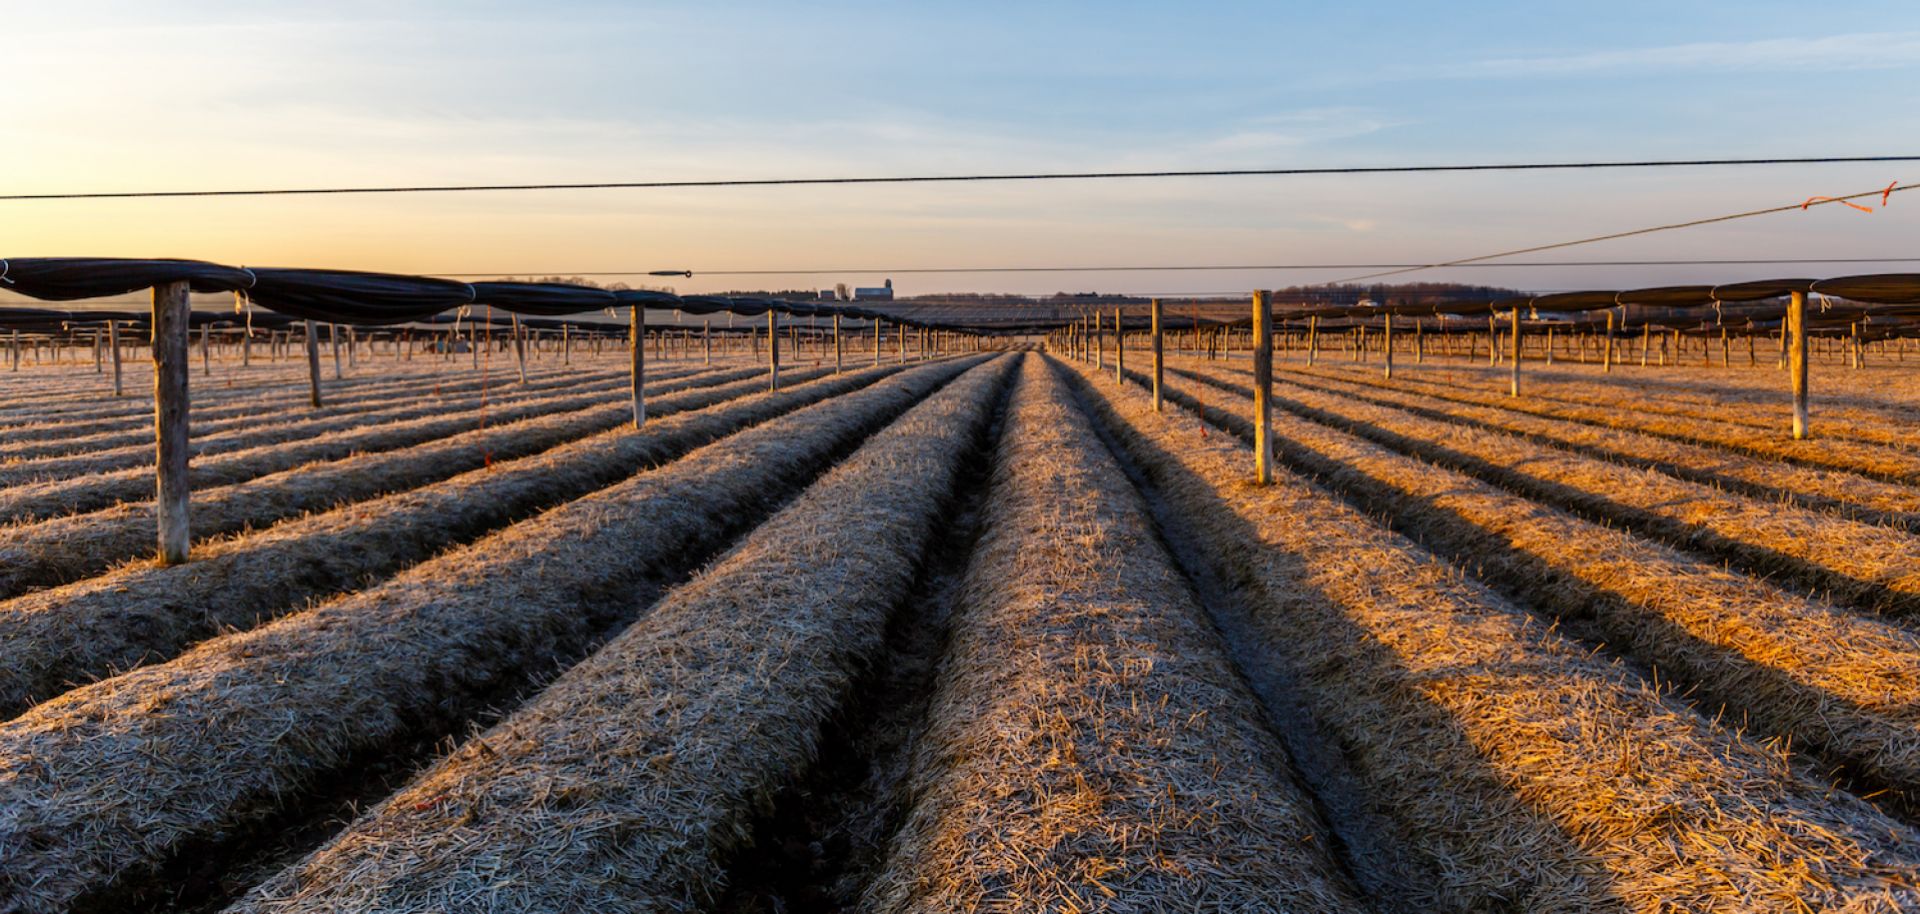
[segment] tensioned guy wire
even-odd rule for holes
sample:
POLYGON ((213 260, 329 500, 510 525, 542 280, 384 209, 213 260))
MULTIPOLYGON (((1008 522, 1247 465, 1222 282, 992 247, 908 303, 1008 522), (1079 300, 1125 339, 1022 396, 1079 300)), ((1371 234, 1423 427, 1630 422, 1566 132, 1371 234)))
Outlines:
POLYGON ((1883 163, 1920 161, 1920 155, 1876 155, 1872 156, 1837 156, 1465 164, 1443 165, 1366 166, 1071 172, 992 173, 947 175, 622 181, 608 182, 310 187, 255 189, 143 191, 107 191, 0 194, 1 201, 377 194, 443 193, 521 191, 802 186, 1133 179, 1340 175, 1411 174, 1653 168, 1883 163))
MULTIPOLYGON (((850 275, 983 274, 1119 272, 1214 272, 1270 270, 1445 268, 1452 264, 1402 263, 1305 263, 1066 266, 833 268, 690 270, 672 275, 692 277, 850 275)), ((1702 265, 1806 265, 1852 263, 1920 263, 1920 256, 1893 256, 1889 257, 1835 257, 1608 260, 1537 261, 1457 264, 1462 268, 1585 267, 1695 266, 1702 265)), ((513 276, 616 277, 660 275, 661 271, 512 270, 508 271, 425 272, 421 275, 458 279, 513 276)))
POLYGON ((1901 184, 1896 182, 1882 188, 1839 196, 1810 198, 1804 202, 1660 225, 1452 260, 1423 265, 1394 269, 1327 281, 1328 285, 1351 283, 1437 268, 1463 266, 1496 259, 1652 234, 1798 210, 1804 211, 1813 206, 1840 205, 1853 206, 1852 200, 1878 196, 1885 202, 1892 194, 1920 187, 1920 184, 1901 184))

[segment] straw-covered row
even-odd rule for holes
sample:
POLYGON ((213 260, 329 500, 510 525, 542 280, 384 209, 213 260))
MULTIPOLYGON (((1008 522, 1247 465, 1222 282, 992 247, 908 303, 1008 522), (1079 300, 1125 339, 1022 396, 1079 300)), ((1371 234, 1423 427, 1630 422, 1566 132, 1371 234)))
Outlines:
POLYGON ((998 453, 979 543, 971 559, 924 741, 914 752, 913 807, 862 910, 899 913, 1001 910, 1064 911, 1357 911, 1364 908, 1328 855, 1332 849, 1308 799, 1292 780, 1289 759, 1159 541, 1139 496, 1043 358, 1031 358, 1014 393, 998 453))
POLYGON ((1398 378, 1392 384, 1407 384, 1435 396, 1466 403, 1494 404, 1539 416, 1636 431, 1670 439, 1722 448, 1795 464, 1851 471, 1899 482, 1920 482, 1920 455, 1903 448, 1856 441, 1826 439, 1792 440, 1780 434, 1778 427, 1766 429, 1674 417, 1640 414, 1617 408, 1508 397, 1398 378))
POLYGON ((0 907, 47 913, 140 885, 147 872, 178 854, 239 836, 249 822, 300 797, 304 785, 380 757, 394 744, 443 735, 489 703, 585 653, 598 638, 641 613, 660 591, 777 504, 853 445, 966 368, 966 361, 925 366, 740 432, 675 461, 436 557, 383 584, 246 632, 216 638, 175 659, 68 692, 0 727, 0 907))
MULTIPOLYGON (((1464 404, 1424 394, 1315 374, 1287 376, 1302 387, 1337 392, 1366 402, 1403 409, 1423 417, 1518 435, 1532 441, 1773 501, 1788 501, 1844 516, 1920 530, 1920 488, 1844 471, 1797 465, 1631 431, 1549 418, 1488 405, 1464 404)), ((1196 364, 1187 369, 1193 374, 1247 386, 1250 375, 1196 364)))
MULTIPOLYGON (((1688 372, 1676 383, 1641 375, 1567 374, 1555 369, 1529 372, 1522 401, 1601 407, 1697 421, 1752 427, 1776 432, 1790 420, 1791 407, 1784 373, 1775 369, 1760 373, 1764 387, 1712 383, 1727 378, 1688 372)), ((1821 397, 1819 426, 1824 437, 1850 438, 1872 443, 1911 448, 1920 443, 1920 435, 1907 426, 1920 415, 1912 406, 1883 401, 1870 404, 1845 396, 1833 397, 1829 375, 1813 382, 1821 397)), ((1403 378, 1412 384, 1440 381, 1443 388, 1457 390, 1459 386, 1446 371, 1433 378, 1422 372, 1403 378)), ((1329 366, 1334 374, 1353 374, 1350 368, 1329 366)), ((1486 378, 1494 383, 1481 389, 1504 385, 1506 378, 1486 378)))
MULTIPOLYGON (((322 408, 297 408, 284 397, 261 398, 239 413, 234 406, 204 406, 199 402, 205 391, 194 388, 191 433, 197 447, 217 437, 230 450, 235 439, 226 433, 283 425, 298 425, 350 416, 370 417, 392 408, 396 403, 415 402, 430 395, 443 404, 464 393, 485 388, 496 393, 546 390, 560 385, 595 383, 615 377, 611 372, 583 372, 549 373, 503 391, 497 380, 487 385, 476 379, 430 384, 427 378, 412 378, 408 383, 328 398, 322 408)), ((0 463, 103 451, 112 448, 146 445, 151 449, 152 417, 150 408, 145 414, 122 418, 107 428, 91 429, 81 425, 45 427, 31 426, 0 443, 0 463)), ((690 374, 688 369, 654 374, 661 378, 690 374)))
MULTIPOLYGON (((313 438, 232 451, 194 462, 188 473, 196 490, 234 484, 315 461, 339 460, 357 454, 395 450, 426 443, 471 430, 483 423, 481 412, 475 409, 450 416, 428 417, 332 433, 313 438)), ((0 493, 0 518, 15 522, 95 510, 126 501, 152 497, 153 470, 137 467, 14 486, 0 493)), ((613 402, 618 392, 612 386, 584 393, 566 390, 498 407, 488 406, 483 421, 497 424, 546 415, 581 411, 613 402)))
MULTIPOLYGON (((1692 690, 1693 699, 1708 709, 1730 708, 1751 724, 1849 769, 1868 789, 1889 791, 1888 802, 1910 805, 1920 789, 1920 635, 1896 622, 1862 615, 1692 558, 1665 546, 1530 501, 1468 476, 1397 454, 1305 418, 1287 417, 1277 439, 1283 460, 1340 488, 1430 548, 1456 557, 1483 580, 1518 595, 1530 605, 1573 621, 1692 690)), ((1248 397, 1197 384, 1184 394, 1210 408, 1209 416, 1249 440, 1248 397)), ((1276 406, 1294 408, 1286 397, 1276 397, 1276 406)))
POLYGON ((1779 749, 1755 743, 1707 721, 1626 670, 1562 636, 1414 544, 1283 470, 1271 486, 1250 485, 1251 454, 1235 437, 1214 432, 1173 405, 1156 414, 1144 392, 1097 378, 1080 389, 1167 504, 1171 533, 1192 538, 1199 556, 1243 597, 1251 611, 1226 627, 1256 641, 1241 654, 1276 664, 1362 786, 1357 799, 1390 825, 1382 894, 1404 911, 1875 912, 1920 910, 1920 836, 1869 805, 1817 782, 1779 749))
MULTIPOLYGON (((0 399, 0 419, 34 435, 54 429, 82 435, 113 426, 89 427, 89 423, 124 423, 151 420, 152 406, 149 363, 144 360, 127 366, 124 397, 109 397, 110 382, 90 370, 47 375, 48 384, 36 393, 9 379, 8 396, 0 399)), ((309 383, 306 366, 304 361, 252 367, 217 384, 194 383, 196 409, 213 418, 250 414, 278 406, 297 406, 306 402, 309 383)), ((443 365, 389 368, 376 375, 363 374, 323 381, 323 389, 346 399, 447 380, 448 374, 443 365)))
POLYGON ((342 507, 203 545, 189 564, 165 567, 140 562, 85 581, 0 603, 0 715, 10 715, 77 683, 169 658, 192 642, 226 630, 241 629, 300 607, 309 600, 368 585, 446 548, 563 501, 574 499, 735 431, 820 400, 866 386, 899 369, 890 366, 787 387, 651 420, 641 432, 617 428, 533 456, 502 462, 417 489, 342 507))
MULTIPOLYGON (((465 414, 483 407, 488 410, 502 409, 557 396, 602 393, 610 398, 622 393, 624 379, 604 375, 529 389, 516 386, 432 397, 396 398, 359 413, 316 417, 302 416, 298 412, 256 416, 239 427, 216 432, 196 428, 189 440, 193 459, 204 460, 218 455, 421 419, 465 414)), ((152 467, 154 453, 151 428, 143 440, 95 445, 77 453, 28 458, 0 458, 0 486, 14 486, 65 479, 84 474, 98 474, 134 467, 152 467)), ((661 379, 681 377, 688 372, 672 372, 661 379)))
MULTIPOLYGON (((628 405, 609 405, 488 425, 401 449, 311 463, 236 484, 193 492, 191 521, 196 535, 203 538, 265 526, 292 517, 424 485, 495 462, 524 456, 617 427, 632 419, 628 405)), ((0 528, 0 597, 12 597, 35 587, 55 586, 99 573, 117 563, 152 553, 155 526, 153 501, 143 500, 87 513, 0 528)), ((660 417, 764 391, 764 382, 743 380, 725 384, 723 375, 708 379, 665 382, 649 392, 661 396, 649 403, 650 417, 660 417)), ((821 376, 825 371, 796 373, 795 381, 821 376)))
POLYGON ((967 453, 977 448, 1013 360, 1004 358, 975 369, 883 430, 704 574, 666 595, 653 612, 571 670, 514 715, 470 741, 318 852, 261 886, 233 912, 400 912, 486 909, 506 911, 698 911, 725 886, 727 858, 749 838, 752 818, 813 760, 820 731, 882 649, 887 619, 908 592, 967 453))
POLYGON ((1750 574, 1782 579, 1825 592, 1844 603, 1897 615, 1920 614, 1920 537, 1895 529, 1731 493, 1692 482, 1574 454, 1510 435, 1412 415, 1404 411, 1306 387, 1290 386, 1279 392, 1290 410, 1414 457, 1464 472, 1540 501, 1623 526, 1679 547, 1725 559, 1750 574))

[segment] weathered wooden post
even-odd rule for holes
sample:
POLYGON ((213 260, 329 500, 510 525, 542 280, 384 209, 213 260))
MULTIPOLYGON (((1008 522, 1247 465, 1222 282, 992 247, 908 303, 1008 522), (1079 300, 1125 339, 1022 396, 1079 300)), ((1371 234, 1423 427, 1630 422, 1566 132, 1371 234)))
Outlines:
POLYGON ((190 540, 189 523, 189 357, 190 283, 180 280, 152 288, 152 343, 156 432, 156 513, 159 559, 164 565, 176 565, 187 561, 190 540))
POLYGON ((563 366, 570 366, 571 358, 571 344, 570 323, 563 323, 561 329, 561 345, 563 360, 563 366))
POLYGON ((1497 317, 1495 313, 1490 312, 1488 320, 1489 354, 1489 366, 1497 365, 1498 360, 1497 317))
POLYGON ((100 329, 96 328, 92 330, 93 342, 93 350, 96 374, 102 374, 104 370, 104 345, 103 336, 100 329))
POLYGON ((630 340, 631 376, 630 380, 633 428, 638 429, 643 427, 646 417, 644 393, 645 359, 645 339, 646 325, 643 305, 637 302, 630 308, 630 340))
POLYGON ((1510 397, 1516 397, 1520 395, 1522 334, 1521 329, 1521 309, 1517 306, 1512 310, 1511 323, 1510 355, 1512 362, 1510 369, 1510 397))
POLYGON ((1602 352, 1603 373, 1610 373, 1612 368, 1614 349, 1616 314, 1609 309, 1606 313, 1606 323, 1602 352))
POLYGON ((1393 320, 1391 312, 1383 315, 1383 359, 1384 363, 1383 374, 1384 378, 1391 379, 1393 372, 1393 361, 1394 357, 1392 336, 1393 332, 1393 320))
POLYGON ((1306 362, 1308 367, 1314 366, 1317 358, 1318 328, 1318 315, 1309 315, 1308 322, 1307 355, 1306 362))
POLYGON ((1162 318, 1162 306, 1160 300, 1156 298, 1151 300, 1152 361, 1153 359, 1152 380, 1153 407, 1156 412, 1162 412, 1162 394, 1164 363, 1162 318))
POLYGON ((778 311, 770 307, 767 312, 768 324, 768 342, 769 390, 776 392, 779 388, 779 372, 780 358, 778 324, 778 311))
POLYGON ((320 379, 320 361, 317 336, 317 328, 313 320, 305 320, 304 325, 305 347, 309 371, 310 405, 317 410, 323 403, 320 379))
POLYGON ((1423 333, 1424 319, 1416 317, 1416 322, 1414 327, 1415 335, 1415 350, 1416 364, 1424 364, 1424 338, 1423 333))
POLYGON ((523 386, 527 383, 525 338, 518 315, 515 313, 510 315, 510 330, 516 358, 519 380, 523 386))
POLYGON ((329 337, 336 381, 342 378, 340 343, 340 329, 338 324, 329 323, 327 326, 329 331, 329 337))
POLYGON ((882 337, 883 331, 882 323, 876 316, 872 319, 873 339, 873 364, 876 368, 882 364, 883 356, 882 351, 883 341, 882 337))
POLYGON ((1092 315, 1092 331, 1096 357, 1095 366, 1097 370, 1104 371, 1106 366, 1105 355, 1105 336, 1099 311, 1095 309, 1092 315))
POLYGON ((834 373, 839 374, 844 370, 844 348, 842 332, 842 315, 836 312, 833 317, 834 373))
POLYGON ((1270 428, 1271 411, 1272 358, 1270 324, 1272 316, 1266 291, 1256 291, 1253 296, 1252 333, 1254 388, 1255 464, 1257 484, 1271 484, 1273 476, 1273 447, 1270 428))
POLYGON ((108 320, 108 328, 109 346, 113 371, 113 391, 115 397, 123 396, 122 371, 122 356, 118 332, 118 321, 108 320))
POLYGON ((907 360, 908 344, 907 324, 897 322, 895 326, 897 339, 897 360, 899 364, 905 364, 907 360))
POLYGON ((1806 292, 1792 291, 1787 312, 1785 336, 1790 338, 1790 375, 1793 404, 1792 436, 1796 441, 1809 437, 1808 420, 1808 343, 1806 317, 1806 292))
POLYGON ((1125 338, 1121 320, 1121 310, 1117 305, 1113 310, 1113 318, 1115 342, 1115 378, 1116 384, 1123 384, 1125 368, 1124 362, 1125 350, 1125 338))

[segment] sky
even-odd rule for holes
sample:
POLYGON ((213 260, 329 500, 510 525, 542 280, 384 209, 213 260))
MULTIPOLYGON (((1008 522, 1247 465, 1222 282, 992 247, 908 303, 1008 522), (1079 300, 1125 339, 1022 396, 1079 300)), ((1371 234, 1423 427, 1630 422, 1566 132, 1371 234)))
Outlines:
MULTIPOLYGON (((0 193, 414 184, 617 181, 1045 171, 1206 169, 1670 158, 1920 154, 1910 90, 1920 83, 1920 4, 1900 2, 1350 2, 1341 4, 929 3, 277 2, 0 2, 0 193)), ((1344 176, 810 188, 623 190, 310 198, 0 202, 0 256, 183 256, 237 264, 524 276, 668 268, 697 273, 670 283, 679 292, 876 285, 894 270, 932 267, 1427 262, 1920 181, 1920 163, 1433 176, 1344 176), (823 276, 705 276, 704 271, 833 269, 823 276)), ((1865 213, 1836 206, 1565 251, 1550 260, 1920 256, 1920 191, 1865 213)), ((903 295, 955 291, 1217 293, 1344 279, 1353 270, 893 276, 903 295)), ((1434 269, 1405 278, 1495 283, 1539 291, 1906 270, 1919 264, 1434 269)))

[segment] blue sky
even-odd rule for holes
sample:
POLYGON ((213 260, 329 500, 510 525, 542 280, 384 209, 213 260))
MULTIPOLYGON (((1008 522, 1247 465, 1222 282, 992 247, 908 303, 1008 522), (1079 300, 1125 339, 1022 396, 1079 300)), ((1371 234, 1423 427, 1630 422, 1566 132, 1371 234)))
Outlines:
MULTIPOLYGON (((1046 4, 150 3, 8 4, 0 184, 12 192, 339 184, 617 180, 984 171, 1185 168, 1920 152, 1909 91, 1920 82, 1920 7, 1910 3, 1046 4)), ((0 204, 0 254, 156 256, 424 272, 1269 262, 1442 259, 1920 179, 1919 164, 1698 171, 751 190, 567 192, 534 195, 0 204)), ((1915 255, 1920 193, 1871 215, 1835 208, 1579 251, 1582 258, 1915 255)), ((1289 271, 1241 274, 901 277, 903 291, 1092 289, 1150 292, 1224 291, 1338 278, 1338 273, 1289 271)), ((1783 270, 1707 268, 1438 271, 1421 277, 1495 280, 1537 289, 1747 278, 1783 270)), ((720 278, 679 283, 683 292, 749 283, 720 278)))

